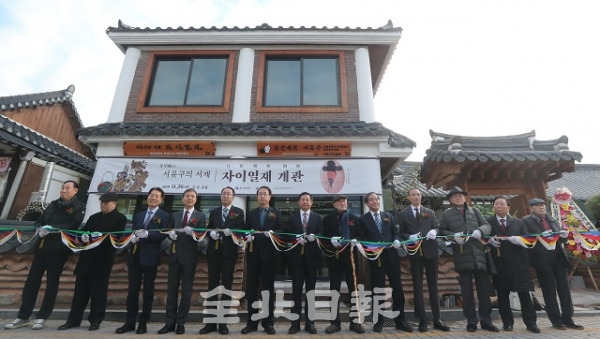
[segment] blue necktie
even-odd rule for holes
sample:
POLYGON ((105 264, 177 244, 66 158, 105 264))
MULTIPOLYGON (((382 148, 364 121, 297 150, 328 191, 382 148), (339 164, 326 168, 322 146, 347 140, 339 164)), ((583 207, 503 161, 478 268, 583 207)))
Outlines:
POLYGON ((225 222, 226 221, 229 210, 228 208, 224 208, 222 212, 222 220, 224 224, 225 222))
POLYGON ((144 228, 148 228, 147 227, 152 217, 153 211, 149 211, 148 210, 147 215, 145 219, 143 224, 144 228))
POLYGON ((266 209, 262 208, 260 212, 260 226, 263 230, 264 228, 264 224, 266 217, 266 209))
POLYGON ((344 212, 341 217, 340 224, 339 223, 340 234, 343 239, 350 239, 349 219, 348 214, 347 212, 344 212))
POLYGON ((382 224, 381 220, 379 216, 379 213, 374 213, 374 219, 377 226, 379 232, 382 233, 382 224))

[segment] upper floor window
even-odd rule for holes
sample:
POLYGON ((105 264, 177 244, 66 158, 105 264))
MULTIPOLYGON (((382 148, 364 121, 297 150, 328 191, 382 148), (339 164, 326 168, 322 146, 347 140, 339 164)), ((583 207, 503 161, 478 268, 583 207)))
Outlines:
POLYGON ((192 52, 186 51, 184 52, 171 52, 151 53, 148 63, 146 75, 138 103, 138 111, 145 112, 165 112, 166 108, 170 112, 228 112, 232 82, 233 52, 192 52))
POLYGON ((257 112, 347 112, 345 72, 343 52, 321 51, 265 51, 260 54, 258 89, 257 112))

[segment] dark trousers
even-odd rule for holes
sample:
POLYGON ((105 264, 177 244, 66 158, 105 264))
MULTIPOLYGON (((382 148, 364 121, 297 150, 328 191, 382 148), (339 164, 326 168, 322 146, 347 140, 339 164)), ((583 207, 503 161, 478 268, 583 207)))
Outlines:
POLYGON ((477 324, 478 320, 475 308, 475 304, 473 290, 473 279, 477 290, 477 295, 479 303, 479 318, 482 324, 492 324, 491 315, 492 307, 490 299, 490 277, 486 271, 475 270, 459 271, 459 283, 461 291, 463 306, 463 313, 469 324, 477 324))
MULTIPOLYGON (((392 262, 388 257, 388 255, 397 255, 394 253, 386 254, 384 249, 384 253, 377 260, 369 261, 371 286, 373 289, 373 297, 380 296, 382 295, 376 293, 375 288, 385 288, 385 277, 388 276, 389 285, 392 289, 392 311, 399 311, 398 315, 395 319, 396 323, 405 320, 405 311, 404 313, 405 299, 401 279, 400 263, 396 262, 392 262)), ((384 322, 380 315, 377 322, 384 322)), ((384 301, 380 299, 379 304, 383 303, 384 301)))
POLYGON ((268 316, 261 320, 263 327, 273 326, 274 322, 274 312, 275 296, 274 292, 275 262, 264 262, 260 260, 255 260, 248 263, 246 273, 246 292, 248 315, 247 322, 248 326, 254 326, 258 324, 258 320, 252 320, 251 317, 259 312, 257 308, 253 307, 252 304, 258 300, 258 295, 263 291, 268 291, 269 295, 268 304, 268 316))
POLYGON ((183 265, 177 262, 169 264, 168 279, 167 301, 166 304, 166 324, 171 325, 176 324, 181 325, 185 324, 191 305, 191 300, 193 280, 196 272, 196 263, 183 265), (181 285, 181 297, 179 305, 179 309, 177 308, 179 291, 181 285))
MULTIPOLYGON (((223 257, 220 252, 216 252, 212 257, 208 258, 208 292, 214 291, 219 285, 223 285, 223 287, 231 293, 232 287, 234 269, 237 258, 235 257, 223 257)), ((225 301, 231 300, 231 294, 221 294, 220 300, 225 301)), ((211 296, 206 300, 210 301, 217 301, 220 297, 216 294, 211 296)), ((213 315, 207 315, 204 318, 213 317, 213 315)), ((211 306, 209 308, 216 308, 211 306)))
POLYGON ((28 319, 32 316, 33 309, 36 303, 43 275, 46 272, 47 277, 45 294, 40 308, 36 315, 36 319, 48 319, 53 310, 58 290, 60 277, 64 268, 65 263, 69 254, 61 253, 35 253, 22 293, 22 303, 18 313, 18 318, 24 319, 28 319))
MULTIPOLYGON (((352 297, 352 293, 356 291, 355 287, 357 283, 354 278, 356 273, 353 269, 350 256, 349 246, 347 250, 340 254, 338 258, 332 257, 327 258, 328 267, 330 282, 330 290, 340 292, 342 279, 344 277, 348 288, 350 300, 352 297)), ((335 319, 330 323, 340 325, 339 308, 338 307, 335 319)), ((357 316, 353 315, 350 319, 351 322, 356 322, 357 316)), ((356 266, 358 263, 356 256, 354 257, 356 266)), ((359 310, 353 310, 356 312, 359 310)))
POLYGON ((90 312, 88 318, 89 323, 99 324, 104 320, 107 302, 107 294, 110 274, 103 275, 77 274, 74 293, 69 314, 67 320, 70 324, 81 325, 84 312, 89 300, 90 302, 90 312))
MULTIPOLYGON (((526 291, 522 291, 518 293, 521 306, 521 313, 524 324, 528 327, 535 326, 536 324, 537 317, 532 298, 530 292, 526 291)), ((514 325, 514 320, 512 311, 510 305, 510 291, 502 290, 497 290, 498 304, 498 308, 500 316, 504 325, 514 325)))
POLYGON ((414 304, 415 316, 419 319, 421 323, 427 323, 427 317, 423 295, 423 270, 425 269, 429 297, 429 301, 434 322, 440 322, 440 311, 438 289, 438 258, 426 258, 417 254, 410 257, 410 269, 412 277, 414 296, 414 304))
POLYGON ((129 323, 135 323, 136 319, 140 322, 148 322, 150 319, 154 297, 154 285, 157 272, 157 266, 145 266, 138 263, 140 262, 135 262, 128 266, 128 285, 127 306, 126 321, 129 323), (143 299, 142 310, 138 318, 139 304, 139 292, 143 281, 143 299))
MULTIPOLYGON (((318 267, 315 265, 307 265, 303 263, 299 265, 294 265, 289 267, 290 273, 292 280, 292 296, 293 304, 291 311, 299 316, 298 320, 291 322, 294 323, 299 323, 301 318, 300 318, 303 300, 305 295, 303 293, 304 286, 307 293, 310 291, 314 291, 316 284, 316 279, 318 267)), ((315 322, 309 317, 309 305, 308 300, 305 303, 304 311, 305 315, 305 325, 311 325, 315 322)))
POLYGON ((545 310, 550 321, 554 324, 562 324, 571 321, 574 313, 571 295, 567 278, 567 270, 557 256, 556 259, 549 271, 536 270, 537 279, 543 294, 545 305, 545 310), (560 311, 556 297, 557 292, 560 300, 560 311))

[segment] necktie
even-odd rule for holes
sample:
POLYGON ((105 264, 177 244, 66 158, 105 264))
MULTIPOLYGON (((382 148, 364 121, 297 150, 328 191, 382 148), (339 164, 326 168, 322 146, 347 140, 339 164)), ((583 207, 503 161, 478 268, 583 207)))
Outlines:
POLYGON ((374 219, 377 226, 379 232, 382 233, 382 224, 381 220, 379 216, 379 213, 374 213, 374 219))
POLYGON ((419 208, 416 208, 414 209, 415 213, 415 217, 418 223, 419 222, 421 221, 421 216, 419 210, 419 208))
POLYGON ((551 229, 545 217, 543 217, 541 218, 542 222, 542 226, 543 225, 545 230, 551 230, 551 229))
POLYGON ((503 218, 501 219, 500 220, 500 228, 503 233, 507 232, 506 231, 506 228, 505 219, 503 218))
POLYGON ((349 213, 343 213, 341 217, 340 226, 339 224, 340 232, 340 236, 345 239, 350 239, 349 219, 348 214, 349 213))
POLYGON ((262 208, 264 209, 261 209, 260 214, 260 224, 261 228, 264 228, 264 224, 266 217, 266 209, 262 208))
POLYGON ((183 227, 187 226, 188 220, 188 215, 189 211, 185 211, 183 218, 182 225, 183 227))
POLYGON ((229 210, 228 208, 224 208, 222 212, 222 219, 223 223, 226 221, 229 210))
POLYGON ((148 211, 147 214, 146 218, 145 218, 143 226, 145 227, 143 228, 147 228, 147 227, 152 217, 153 211, 148 211))
POLYGON ((308 214, 309 213, 305 212, 303 214, 302 223, 305 230, 307 225, 308 219, 308 214))

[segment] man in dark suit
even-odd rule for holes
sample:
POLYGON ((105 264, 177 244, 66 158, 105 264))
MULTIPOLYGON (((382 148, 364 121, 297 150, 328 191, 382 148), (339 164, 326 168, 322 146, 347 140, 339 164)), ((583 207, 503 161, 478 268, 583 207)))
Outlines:
POLYGON ((556 245, 555 250, 548 250, 539 240, 533 248, 528 250, 530 264, 535 270, 538 282, 541 288, 545 303, 545 310, 554 328, 559 330, 572 329, 581 330, 585 328, 572 320, 574 312, 569 285, 567 277, 568 271, 571 266, 567 258, 563 243, 568 236, 568 231, 562 229, 559 222, 546 212, 545 200, 534 198, 529 201, 531 213, 523 218, 528 234, 537 234, 550 235, 554 233, 560 233, 562 238, 556 245), (560 300, 560 310, 556 297, 557 293, 560 300))
POLYGON ((415 314, 420 321, 418 328, 420 332, 426 332, 428 329, 427 315, 425 309, 423 294, 423 269, 425 268, 426 277, 429 295, 429 301, 433 318, 433 327, 445 332, 451 329, 440 321, 440 309, 437 280, 438 280, 438 266, 439 254, 436 239, 437 234, 438 222, 434 212, 430 209, 421 206, 421 194, 418 189, 413 188, 408 191, 408 198, 411 205, 400 212, 398 216, 399 229, 401 237, 406 240, 408 239, 416 241, 422 239, 421 245, 417 253, 409 256, 414 295, 414 306, 415 314))
POLYGON ((147 332, 146 324, 150 319, 154 297, 154 283, 160 261, 161 253, 160 249, 161 243, 165 237, 160 231, 169 228, 169 214, 159 208, 164 198, 165 192, 160 187, 154 187, 149 190, 147 198, 147 210, 135 214, 133 218, 133 228, 134 234, 131 239, 133 246, 128 249, 128 288, 126 321, 124 325, 116 330, 117 335, 134 330, 137 317, 138 322, 136 334, 143 334, 147 332), (142 311, 138 316, 139 306, 139 292, 143 280, 143 302, 142 311))
POLYGON ((514 324, 514 319, 510 304, 510 291, 517 291, 520 301, 522 318, 528 330, 534 333, 540 333, 540 329, 536 324, 537 317, 530 291, 533 291, 533 285, 530 275, 530 269, 526 254, 529 250, 517 244, 512 244, 506 237, 526 235, 527 231, 524 224, 521 220, 510 215, 510 204, 507 198, 503 196, 497 196, 493 202, 493 208, 496 214, 486 219, 491 227, 489 244, 494 262, 499 274, 492 276, 493 282, 497 292, 499 313, 503 323, 503 330, 512 332, 514 324))
MULTIPOLYGON (((299 246, 285 253, 288 258, 288 262, 290 273, 292 280, 292 295, 293 305, 291 311, 297 315, 299 319, 292 321, 288 334, 294 334, 300 331, 300 320, 303 297, 303 288, 306 283, 306 293, 315 289, 318 268, 321 260, 321 252, 315 237, 323 234, 323 221, 321 216, 311 210, 313 202, 312 195, 307 192, 302 192, 297 199, 301 210, 291 215, 285 228, 285 233, 292 234, 303 234, 299 241, 299 246)), ((311 319, 308 311, 309 307, 308 300, 306 300, 304 316, 305 318, 305 331, 311 334, 317 334, 313 319, 311 319)))
POLYGON ((76 230, 82 222, 85 214, 85 207, 76 197, 79 185, 71 179, 64 182, 61 187, 59 199, 52 201, 35 223, 35 227, 39 227, 37 234, 41 239, 34 252, 33 260, 23 289, 21 306, 16 319, 10 323, 5 325, 5 329, 14 329, 28 325, 38 296, 42 278, 45 272, 47 276, 45 292, 41 307, 37 313, 32 329, 40 330, 44 328, 47 319, 52 313, 58 291, 60 277, 68 257, 72 252, 62 242, 60 232, 49 232, 56 229, 76 230))
POLYGON ((245 334, 258 330, 258 320, 251 320, 252 316, 258 313, 258 309, 251 305, 258 300, 259 290, 259 286, 264 290, 269 291, 268 312, 268 316, 262 319, 262 325, 266 333, 271 334, 275 334, 274 323, 274 305, 275 299, 274 290, 275 266, 278 252, 272 244, 269 236, 264 234, 264 232, 275 231, 281 231, 282 227, 281 215, 280 211, 269 206, 271 198, 271 189, 266 186, 262 186, 257 191, 257 199, 259 207, 253 210, 248 213, 247 224, 248 228, 258 232, 248 238, 249 243, 246 249, 246 294, 248 314, 247 325, 240 333, 245 334))
POLYGON ((197 264, 198 256, 198 243, 193 237, 193 228, 206 227, 206 220, 204 214, 200 211, 194 209, 197 199, 197 193, 192 187, 183 191, 182 202, 185 210, 172 213, 170 220, 170 228, 174 228, 169 232, 169 237, 164 241, 168 243, 169 254, 168 289, 167 293, 166 314, 166 325, 158 331, 158 334, 163 334, 174 331, 178 334, 185 334, 185 323, 191 304, 192 286, 197 264), (181 286, 181 301, 177 309, 179 287, 181 286))
MULTIPOLYGON (((219 285, 223 285, 226 290, 231 291, 232 287, 235 264, 237 260, 239 247, 233 241, 231 235, 231 229, 247 229, 243 210, 232 205, 235 197, 235 190, 231 187, 226 187, 222 189, 220 197, 222 206, 214 209, 210 212, 208 224, 207 228, 211 230, 209 234, 209 241, 207 250, 208 268, 208 291, 214 291, 219 285)), ((200 334, 206 334, 217 330, 217 323, 209 322, 200 330, 200 334)), ((229 330, 226 324, 218 324, 218 330, 220 334, 228 334, 229 330)), ((224 293, 221 297, 221 301, 227 300, 231 300, 231 296, 224 293)), ((207 299, 210 301, 217 301, 219 296, 215 295, 207 299)))
MULTIPOLYGON (((89 330, 93 331, 98 329, 105 316, 109 279, 114 261, 116 250, 107 237, 96 247, 81 252, 74 272, 76 280, 71 307, 66 323, 58 327, 58 331, 80 326, 85 308, 90 300, 90 310, 88 319, 90 323, 89 330)), ((116 210, 118 195, 112 191, 104 194, 100 198, 100 212, 90 216, 82 230, 88 232, 83 234, 79 237, 81 242, 89 243, 90 237, 99 237, 106 233, 124 231, 128 219, 116 210)))
MULTIPOLYGON (((369 270, 371 285, 375 296, 375 288, 385 288, 385 276, 387 275, 390 286, 392 290, 392 310, 399 313, 395 318, 396 328, 407 332, 413 332, 412 328, 405 320, 405 311, 404 313, 405 299, 401 279, 399 256, 396 250, 401 246, 400 239, 400 235, 394 217, 389 213, 380 210, 380 205, 379 196, 374 192, 370 192, 364 198, 364 202, 370 210, 359 218, 359 239, 370 242, 376 242, 393 243, 394 248, 385 248, 377 260, 369 261, 369 270)), ((383 317, 379 316, 373 328, 374 332, 381 332, 383 329, 383 317)))
MULTIPOLYGON (((324 218, 323 236, 330 239, 332 245, 338 249, 352 239, 357 239, 357 229, 359 221, 359 217, 349 212, 348 207, 347 197, 343 195, 336 195, 333 199, 333 206, 335 210, 324 218)), ((358 257, 352 246, 347 246, 340 252, 333 256, 328 256, 327 261, 330 283, 330 290, 335 291, 339 293, 341 288, 342 276, 344 276, 350 297, 356 291, 357 283, 355 279, 356 275, 358 262, 358 257), (354 268, 353 268, 351 255, 354 256, 354 268)), ((341 325, 338 308, 337 316, 324 331, 329 334, 341 331, 341 325)), ((364 329, 358 321, 358 317, 355 315, 350 316, 350 330, 360 334, 364 333, 364 329)))

